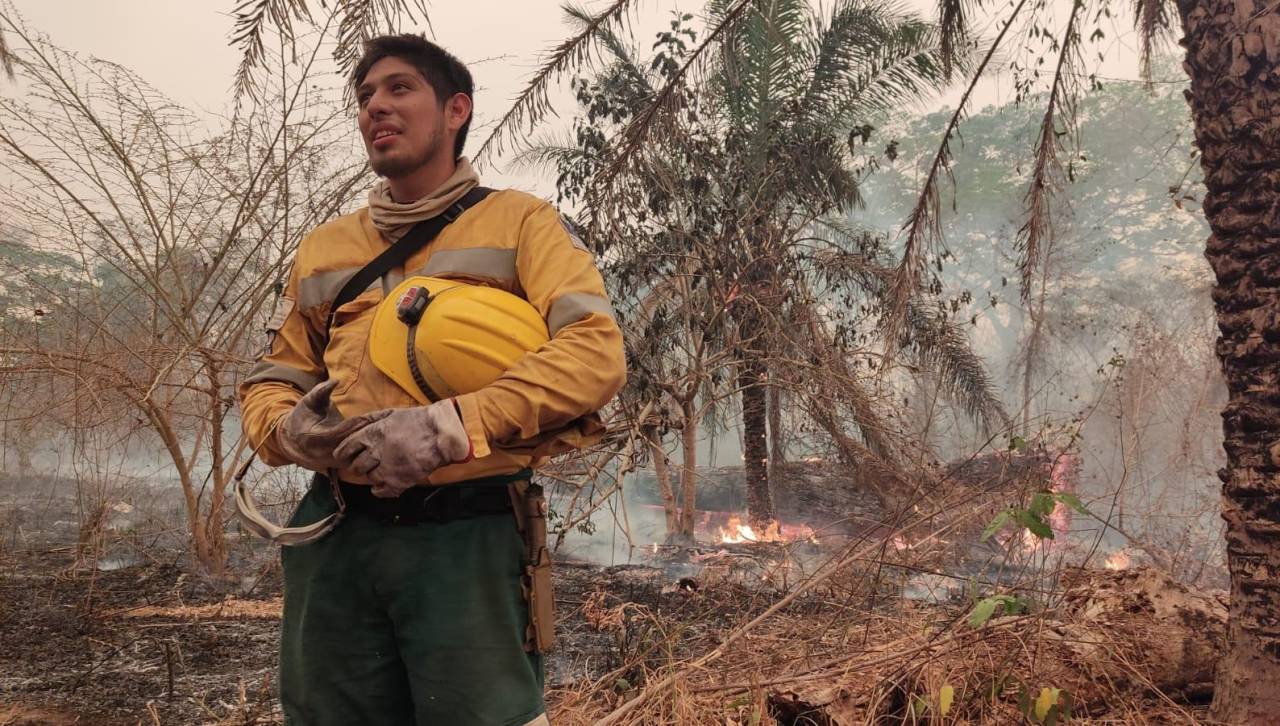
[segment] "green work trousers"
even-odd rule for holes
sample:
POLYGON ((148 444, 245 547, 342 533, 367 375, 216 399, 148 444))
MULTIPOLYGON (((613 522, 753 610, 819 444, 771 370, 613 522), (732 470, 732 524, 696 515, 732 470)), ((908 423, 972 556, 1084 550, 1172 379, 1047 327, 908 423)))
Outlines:
MULTIPOLYGON (((520 585, 523 544, 511 512, 411 525, 386 524, 353 512, 326 537, 309 545, 283 548, 284 600, 281 652, 280 695, 287 726, 522 726, 544 713, 542 659, 523 650, 527 611, 520 585)), ((306 525, 337 509, 328 486, 313 486, 294 514, 290 525, 306 525)))

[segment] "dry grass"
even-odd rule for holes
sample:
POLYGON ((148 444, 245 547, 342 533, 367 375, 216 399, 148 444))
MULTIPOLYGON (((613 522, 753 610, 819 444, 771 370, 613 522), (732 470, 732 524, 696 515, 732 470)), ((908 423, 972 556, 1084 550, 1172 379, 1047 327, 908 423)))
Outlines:
POLYGON ((282 613, 283 599, 279 597, 262 600, 245 600, 233 597, 229 597, 218 603, 198 605, 160 606, 140 606, 117 610, 105 613, 106 618, 155 618, 185 621, 195 621, 243 619, 279 619, 282 613))
MULTIPOLYGON (((548 695, 554 723, 565 726, 592 724, 673 725, 777 724, 966 723, 997 724, 1028 723, 1018 710, 1021 693, 1034 700, 1043 687, 1063 689, 1075 702, 1071 723, 1203 723, 1201 716, 1152 685, 1153 665, 1142 658, 1142 639, 1162 636, 1134 628, 1109 629, 1112 624, 1094 610, 1086 614, 1046 590, 1022 592, 1038 602, 1028 614, 995 617, 979 629, 967 624, 972 602, 947 606, 919 603, 885 595, 867 561, 851 556, 851 549, 769 606, 744 601, 733 625, 719 630, 697 622, 677 622, 644 605, 612 598, 603 590, 586 597, 582 605, 588 624, 613 633, 630 648, 623 664, 594 681, 553 690, 548 695), (947 715, 941 715, 939 697, 945 685, 955 692, 947 715)), ((709 585, 688 598, 713 598, 709 585)))

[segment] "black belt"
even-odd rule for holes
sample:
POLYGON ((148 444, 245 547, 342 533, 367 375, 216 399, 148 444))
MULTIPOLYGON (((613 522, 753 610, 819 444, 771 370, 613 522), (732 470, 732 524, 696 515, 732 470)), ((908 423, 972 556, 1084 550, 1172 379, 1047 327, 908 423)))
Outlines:
POLYGON ((370 517, 387 524, 402 524, 406 525, 447 521, 512 512, 512 500, 507 485, 519 481, 529 481, 531 472, 524 470, 515 474, 483 478, 455 484, 412 487, 396 498, 382 498, 374 496, 370 486, 341 482, 339 487, 348 512, 370 517))

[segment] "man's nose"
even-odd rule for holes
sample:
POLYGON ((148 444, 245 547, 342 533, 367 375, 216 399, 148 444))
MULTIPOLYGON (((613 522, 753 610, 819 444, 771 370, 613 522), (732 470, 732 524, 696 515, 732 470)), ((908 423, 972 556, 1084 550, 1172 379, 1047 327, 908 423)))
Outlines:
POLYGON ((375 117, 386 114, 389 110, 389 94, 383 92, 379 90, 374 92, 369 98, 366 104, 366 110, 371 117, 375 117))

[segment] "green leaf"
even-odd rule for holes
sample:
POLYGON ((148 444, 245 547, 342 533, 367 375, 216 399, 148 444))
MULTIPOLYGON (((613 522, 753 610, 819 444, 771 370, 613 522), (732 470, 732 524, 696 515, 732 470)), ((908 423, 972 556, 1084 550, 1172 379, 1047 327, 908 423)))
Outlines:
POLYGON ((1076 494, 1069 492, 1059 492, 1055 494, 1055 498, 1072 509, 1081 514, 1087 515, 1090 513, 1076 494))
POLYGON ((1032 533, 1041 539, 1054 539, 1054 534, 1051 527, 1038 517, 1026 510, 1013 510, 1014 519, 1032 533))
POLYGON ((984 542, 1001 529, 1009 520, 1012 515, 1011 510, 1006 510, 997 514, 994 518, 981 533, 980 540, 984 542))
POLYGON ((1002 604, 1004 605, 1006 614, 1011 615, 1016 615, 1027 611, 1029 607, 1029 602, 1019 597, 1007 596, 1000 596, 1002 604))
POLYGON ((1009 450, 1014 451, 1021 451, 1026 448, 1026 440, 1020 436, 1014 436, 1010 439, 1009 446, 1009 450))
POLYGON ((993 616, 997 608, 1001 604, 1000 596, 992 596, 979 601, 976 605, 968 620, 969 625, 974 628, 980 628, 993 616))
POLYGON ((1035 493, 1032 497, 1031 504, 1028 510, 1037 517, 1042 517, 1048 515, 1053 509, 1055 505, 1055 499, 1053 492, 1044 491, 1035 493))

